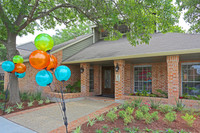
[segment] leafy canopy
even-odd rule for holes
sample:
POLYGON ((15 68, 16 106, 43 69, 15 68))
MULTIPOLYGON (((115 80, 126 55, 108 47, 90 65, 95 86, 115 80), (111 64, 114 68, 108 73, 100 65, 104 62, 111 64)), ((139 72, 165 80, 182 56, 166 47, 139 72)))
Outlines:
POLYGON ((116 36, 116 31, 115 26, 121 23, 128 25, 130 31, 127 35, 128 40, 134 45, 141 43, 148 43, 150 38, 150 34, 153 34, 156 28, 155 23, 159 25, 159 31, 163 32, 167 32, 178 20, 179 16, 178 9, 172 4, 172 0, 1 0, 0 7, 0 43, 8 44, 8 36, 11 32, 17 35, 26 35, 28 32, 33 34, 35 30, 40 30, 44 29, 55 28, 56 25, 64 23, 66 26, 77 25, 78 20, 80 22, 91 21, 95 24, 102 27, 108 31, 109 31, 109 37, 116 36), (138 39, 142 40, 139 43, 138 39))

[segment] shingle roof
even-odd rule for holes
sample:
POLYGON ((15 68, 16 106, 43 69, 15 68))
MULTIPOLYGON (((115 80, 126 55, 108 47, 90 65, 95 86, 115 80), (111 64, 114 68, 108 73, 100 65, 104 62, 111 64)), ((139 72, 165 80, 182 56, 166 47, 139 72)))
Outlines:
POLYGON ((173 33, 168 33, 164 34, 160 33, 155 33, 157 34, 153 34, 151 39, 149 45, 145 44, 138 45, 135 47, 131 45, 127 39, 128 38, 123 38, 116 41, 101 41, 94 44, 86 48, 80 52, 63 61, 65 63, 87 61, 104 58, 110 59, 112 57, 126 57, 131 55, 134 56, 146 54, 159 53, 165 52, 165 53, 173 51, 189 50, 194 49, 200 49, 200 34, 193 34, 173 33))
MULTIPOLYGON (((20 53, 24 59, 28 59, 30 54, 32 53, 30 52, 37 50, 33 42, 30 42, 17 46, 17 48, 20 53)), ((86 34, 88 35, 83 35, 78 37, 74 39, 72 39, 66 42, 62 43, 58 45, 55 45, 51 51, 52 52, 53 52, 72 43, 73 43, 86 37, 92 35, 90 34, 86 34)))

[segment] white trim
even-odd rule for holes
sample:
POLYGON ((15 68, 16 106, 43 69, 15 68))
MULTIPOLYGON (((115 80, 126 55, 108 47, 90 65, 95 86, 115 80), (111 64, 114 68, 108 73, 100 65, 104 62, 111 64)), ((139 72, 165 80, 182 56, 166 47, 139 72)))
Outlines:
POLYGON ((134 65, 134 69, 136 67, 152 67, 152 65, 134 65))

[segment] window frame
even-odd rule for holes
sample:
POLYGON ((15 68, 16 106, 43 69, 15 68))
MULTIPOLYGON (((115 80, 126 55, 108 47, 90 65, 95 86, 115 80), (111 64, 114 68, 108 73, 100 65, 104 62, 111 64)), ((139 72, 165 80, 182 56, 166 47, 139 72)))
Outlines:
MULTIPOLYGON (((151 73, 152 75, 152 65, 134 65, 133 70, 133 83, 134 81, 133 93, 137 93, 137 91, 135 91, 135 81, 136 83, 135 78, 135 68, 144 67, 151 67, 151 73)), ((148 92, 149 95, 152 91, 152 79, 151 82, 151 92, 148 92)), ((142 81, 143 83, 145 82, 143 81, 142 81)), ((151 76, 151 77, 152 77, 153 76, 151 76)))

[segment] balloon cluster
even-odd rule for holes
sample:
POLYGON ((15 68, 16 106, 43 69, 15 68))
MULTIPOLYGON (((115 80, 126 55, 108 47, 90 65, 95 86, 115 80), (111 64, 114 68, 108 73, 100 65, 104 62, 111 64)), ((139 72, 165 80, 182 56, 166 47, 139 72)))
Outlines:
POLYGON ((43 34, 40 34, 35 38, 34 43, 37 49, 31 53, 29 57, 29 61, 32 67, 33 67, 40 70, 36 75, 35 78, 38 85, 43 86, 47 86, 51 84, 53 80, 53 76, 51 72, 50 72, 51 70, 54 74, 54 68, 55 70, 55 76, 57 80, 62 81, 66 81, 70 78, 71 74, 71 73, 70 69, 66 66, 61 66, 57 67, 58 63, 56 58, 55 56, 50 54, 50 52, 54 45, 54 42, 51 36, 45 33, 41 33, 43 34))
POLYGON ((13 58, 13 62, 11 61, 4 61, 2 64, 2 69, 7 72, 11 73, 15 73, 15 75, 17 78, 21 78, 25 77, 26 73, 25 70, 26 72, 26 67, 24 63, 23 65, 23 57, 19 55, 15 55, 13 58))

